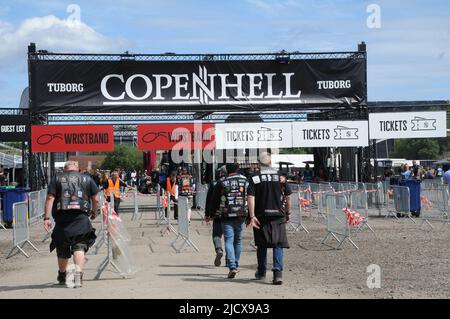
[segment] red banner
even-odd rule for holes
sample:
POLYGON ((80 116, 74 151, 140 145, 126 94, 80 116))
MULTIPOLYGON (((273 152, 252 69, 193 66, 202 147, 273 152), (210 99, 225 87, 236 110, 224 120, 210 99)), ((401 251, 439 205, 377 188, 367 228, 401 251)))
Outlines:
POLYGON ((71 152, 94 151, 114 151, 114 140, 113 125, 33 125, 31 129, 32 151, 35 152, 71 152))
POLYGON ((143 150, 169 150, 192 149, 215 149, 215 133, 214 124, 192 124, 146 124, 138 125, 138 149, 143 150))

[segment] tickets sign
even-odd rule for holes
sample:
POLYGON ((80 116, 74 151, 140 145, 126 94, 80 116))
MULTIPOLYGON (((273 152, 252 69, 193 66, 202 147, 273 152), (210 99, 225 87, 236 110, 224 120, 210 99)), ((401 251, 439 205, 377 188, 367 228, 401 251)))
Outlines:
POLYGON ((430 112, 410 112, 388 113, 369 113, 370 139, 384 139, 417 138, 447 137, 446 116, 446 111, 432 111, 430 112))
POLYGON ((33 125, 31 128, 32 152, 70 152, 93 151, 114 151, 114 142, 113 125, 33 125))
POLYGON ((314 121, 308 122, 296 122, 292 123, 292 133, 293 131, 292 147, 363 147, 368 146, 368 121, 314 121))
POLYGON ((216 124, 216 148, 221 149, 271 148, 288 148, 292 147, 292 128, 291 123, 286 123, 280 122, 278 123, 226 123, 216 124))

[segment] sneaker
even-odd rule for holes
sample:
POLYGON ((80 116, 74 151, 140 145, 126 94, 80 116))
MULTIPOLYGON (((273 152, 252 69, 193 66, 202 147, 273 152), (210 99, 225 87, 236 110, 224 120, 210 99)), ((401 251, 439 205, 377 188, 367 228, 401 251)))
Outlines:
POLYGON ((82 287, 83 279, 83 273, 81 272, 75 272, 74 281, 74 286, 75 288, 79 288, 82 287))
POLYGON ((66 274, 68 273, 64 272, 60 272, 58 269, 58 273, 57 280, 59 285, 64 285, 66 282, 66 274))
POLYGON ((282 272, 280 271, 273 271, 273 284, 276 285, 281 285, 282 283, 282 272))
POLYGON ((236 269, 231 269, 228 274, 228 278, 231 279, 235 278, 236 275, 239 271, 236 269))
POLYGON ((67 288, 74 288, 75 284, 74 280, 75 278, 75 270, 73 269, 68 269, 66 272, 66 279, 65 283, 67 288))
POLYGON ((266 275, 266 274, 267 273, 263 272, 256 271, 255 275, 255 279, 258 280, 260 280, 265 279, 266 275))
POLYGON ((214 265, 217 267, 219 267, 221 264, 221 259, 223 256, 223 252, 220 250, 219 249, 216 253, 216 256, 214 261, 214 265))

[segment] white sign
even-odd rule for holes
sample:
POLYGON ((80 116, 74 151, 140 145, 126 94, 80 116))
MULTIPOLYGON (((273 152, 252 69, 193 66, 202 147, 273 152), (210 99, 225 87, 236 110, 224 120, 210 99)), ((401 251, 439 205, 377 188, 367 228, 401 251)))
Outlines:
POLYGON ((376 139, 422 138, 443 137, 447 137, 446 126, 446 111, 431 111, 429 112, 411 112, 389 113, 369 113, 370 139, 376 139))
POLYGON ((291 123, 263 123, 226 123, 216 124, 215 131, 216 149, 229 149, 260 148, 288 148, 292 147, 292 128, 291 123))
POLYGON ((293 133, 293 143, 292 147, 362 147, 368 146, 368 121, 311 121, 309 122, 294 122, 292 131, 293 133))

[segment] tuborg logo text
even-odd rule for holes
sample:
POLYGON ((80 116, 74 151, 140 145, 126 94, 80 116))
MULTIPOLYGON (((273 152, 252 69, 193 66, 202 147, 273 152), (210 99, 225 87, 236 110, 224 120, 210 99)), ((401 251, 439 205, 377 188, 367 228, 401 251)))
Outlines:
POLYGON ((191 104, 209 104, 213 105, 228 104, 264 104, 271 103, 290 104, 301 103, 301 91, 292 92, 291 83, 295 80, 294 73, 260 73, 210 74, 205 66, 199 66, 199 72, 190 74, 154 74, 150 75, 140 74, 134 74, 126 78, 121 74, 108 74, 101 80, 101 93, 108 100, 103 102, 104 105, 118 105, 129 104, 138 105, 191 104), (276 81, 284 81, 284 89, 274 93, 273 83, 276 81), (137 82, 145 85, 143 92, 137 93, 135 87, 137 82), (121 88, 118 92, 109 90, 111 83, 121 88))

